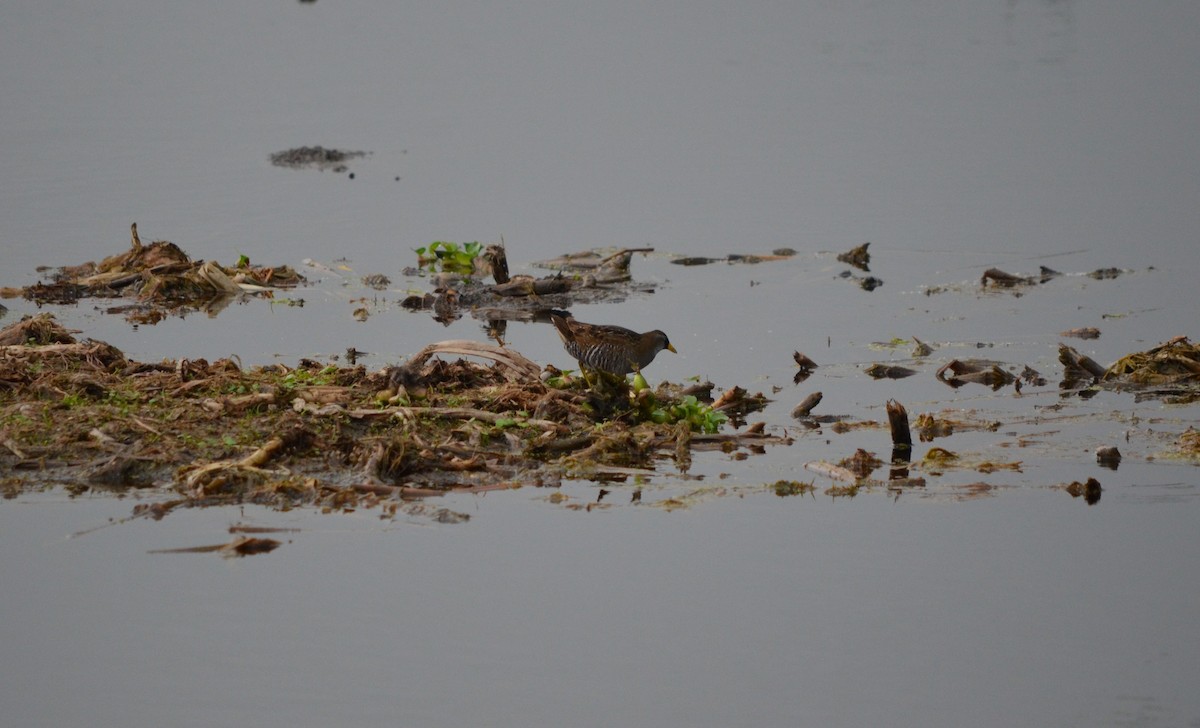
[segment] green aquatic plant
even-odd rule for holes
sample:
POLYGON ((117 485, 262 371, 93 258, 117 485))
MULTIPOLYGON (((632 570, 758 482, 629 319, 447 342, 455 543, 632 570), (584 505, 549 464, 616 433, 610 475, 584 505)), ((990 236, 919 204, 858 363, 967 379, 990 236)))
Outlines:
POLYGON ((282 376, 278 381, 279 386, 285 391, 291 391, 300 386, 328 386, 336 383, 336 376, 339 371, 337 365, 328 365, 317 371, 306 369, 295 369, 282 376))
POLYGON ((416 248, 419 266, 430 271, 454 273, 469 275, 474 271, 474 262, 484 248, 480 242, 472 242, 460 244, 454 242, 440 241, 435 241, 426 246, 416 248))
POLYGON ((656 408, 650 411, 649 418, 657 424, 672 424, 682 421, 687 422, 692 430, 710 434, 716 433, 722 424, 728 421, 728 417, 723 413, 715 410, 709 405, 699 402, 694 395, 687 395, 676 401, 656 408))

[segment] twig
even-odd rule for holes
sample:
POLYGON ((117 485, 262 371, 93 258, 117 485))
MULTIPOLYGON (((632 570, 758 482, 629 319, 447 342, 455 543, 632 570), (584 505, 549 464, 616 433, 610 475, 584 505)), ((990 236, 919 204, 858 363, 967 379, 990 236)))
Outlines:
POLYGON ((2 444, 20 460, 25 460, 29 459, 27 455, 20 448, 13 439, 7 438, 3 440, 2 444))
POLYGON ((429 345, 413 356, 405 366, 409 368, 419 367, 432 355, 441 353, 474 356, 490 359, 507 368, 520 380, 538 379, 541 370, 538 365, 517 352, 490 344, 468 340, 449 340, 429 345))

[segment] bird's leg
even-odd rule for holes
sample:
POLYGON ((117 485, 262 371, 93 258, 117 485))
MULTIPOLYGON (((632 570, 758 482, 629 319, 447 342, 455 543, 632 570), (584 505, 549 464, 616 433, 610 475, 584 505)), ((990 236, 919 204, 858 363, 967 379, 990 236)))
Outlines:
POLYGON ((580 363, 580 372, 588 389, 598 395, 607 396, 614 394, 621 385, 628 385, 625 377, 609 373, 603 370, 590 368, 580 363))
POLYGON ((596 390, 605 397, 618 400, 622 400, 628 396, 629 385, 625 376, 614 374, 599 370, 597 374, 599 385, 596 390))
POLYGON ((591 380, 588 375, 589 371, 588 367, 584 366, 581 361, 580 366, 580 374, 584 381, 587 388, 592 390, 593 384, 591 380))

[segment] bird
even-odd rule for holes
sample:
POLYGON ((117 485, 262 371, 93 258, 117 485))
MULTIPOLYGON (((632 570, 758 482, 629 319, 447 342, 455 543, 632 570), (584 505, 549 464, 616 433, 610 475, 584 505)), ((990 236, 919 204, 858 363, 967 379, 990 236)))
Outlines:
POLYGON ((590 324, 578 321, 568 315, 551 314, 551 320, 562 339, 565 350, 584 367, 620 376, 639 371, 653 361, 658 353, 664 349, 677 353, 666 334, 660 330, 654 330, 641 334, 621 326, 590 324))

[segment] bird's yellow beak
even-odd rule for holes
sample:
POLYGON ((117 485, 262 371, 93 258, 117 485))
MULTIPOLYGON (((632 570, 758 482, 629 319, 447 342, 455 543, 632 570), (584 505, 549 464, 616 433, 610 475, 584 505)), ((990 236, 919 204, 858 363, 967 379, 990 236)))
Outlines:
POLYGON ((674 346, 672 344, 668 344, 666 348, 673 353, 678 353, 674 346))

